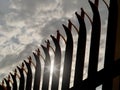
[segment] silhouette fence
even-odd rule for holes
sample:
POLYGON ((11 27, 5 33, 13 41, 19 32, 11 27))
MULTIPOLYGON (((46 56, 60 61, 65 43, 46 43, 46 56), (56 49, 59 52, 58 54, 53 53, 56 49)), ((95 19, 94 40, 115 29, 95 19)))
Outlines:
POLYGON ((63 25, 63 27, 65 31, 66 37, 65 37, 58 31, 57 30, 57 35, 56 37, 52 35, 51 36, 52 41, 53 39, 54 46, 55 48, 51 47, 50 44, 49 40, 46 41, 47 45, 46 46, 42 45, 41 46, 44 52, 44 58, 41 53, 40 49, 37 49, 35 53, 33 53, 35 60, 36 61, 32 61, 32 57, 29 56, 28 59, 23 61, 22 66, 17 66, 14 73, 10 73, 7 78, 8 79, 4 78, 1 85, 0 86, 0 90, 49 90, 50 76, 51 71, 50 71, 48 66, 52 64, 51 63, 50 49, 52 49, 54 53, 54 59, 53 72, 52 77, 51 90, 58 90, 60 82, 59 82, 61 75, 60 77, 61 69, 61 61, 63 56, 64 58, 64 62, 63 67, 64 67, 63 71, 62 80, 61 86, 62 84, 61 90, 94 90, 100 85, 102 85, 102 90, 120 90, 120 79, 118 78, 120 74, 120 59, 115 60, 115 56, 116 40, 116 34, 119 29, 120 31, 120 28, 118 28, 118 22, 119 24, 118 17, 118 9, 120 4, 117 3, 120 1, 114 0, 110 0, 110 6, 108 6, 106 2, 103 0, 106 5, 108 9, 109 14, 108 19, 107 33, 106 44, 105 53, 104 68, 98 71, 97 72, 98 62, 99 50, 100 44, 101 22, 99 10, 98 6, 99 4, 99 0, 95 0, 95 2, 94 3, 90 1, 89 2, 90 5, 93 13, 93 19, 91 20, 90 18, 84 10, 85 9, 81 9, 81 15, 76 12, 75 14, 78 20, 79 24, 79 29, 77 29, 75 25, 69 20, 68 26, 63 25), (90 51, 88 70, 88 76, 84 81, 83 78, 83 74, 85 58, 85 54, 87 37, 87 32, 85 20, 85 16, 87 16, 91 23, 92 28, 91 37, 90 51), (70 80, 72 65, 73 59, 73 55, 74 49, 73 51, 74 45, 74 41, 72 31, 72 27, 74 27, 78 34, 77 46, 76 55, 75 74, 74 79, 74 84, 72 88, 70 88, 70 80), (62 39, 65 43, 65 53, 62 57, 62 53, 60 41, 62 39), (42 71, 42 65, 41 59, 45 60, 44 61, 44 65, 43 74, 42 71), (58 69, 54 72, 55 68, 57 68, 58 69), (117 77, 116 81, 113 80, 117 77), (35 71, 33 73, 33 67, 35 71), (5 82, 6 84, 3 83, 5 82))

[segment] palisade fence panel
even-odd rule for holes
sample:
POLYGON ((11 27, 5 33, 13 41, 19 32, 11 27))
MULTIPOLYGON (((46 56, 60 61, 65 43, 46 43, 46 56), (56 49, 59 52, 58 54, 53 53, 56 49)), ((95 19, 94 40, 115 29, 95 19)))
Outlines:
POLYGON ((117 30, 120 30, 117 28, 118 22, 118 6, 119 8, 118 2, 120 1, 114 0, 110 0, 110 5, 109 5, 103 0, 104 3, 108 9, 108 22, 107 31, 106 44, 105 53, 104 68, 98 71, 97 69, 98 65, 99 50, 100 45, 101 27, 101 19, 99 9, 99 0, 95 0, 94 2, 87 0, 90 5, 92 12, 93 15, 92 20, 84 10, 85 9, 81 8, 81 14, 75 13, 77 20, 78 18, 79 28, 77 28, 69 19, 68 22, 68 26, 64 25, 63 26, 66 36, 63 36, 58 30, 56 36, 51 35, 51 40, 54 42, 50 42, 48 39, 46 42, 46 46, 42 45, 41 44, 41 48, 42 48, 44 53, 44 58, 40 50, 42 49, 37 49, 33 54, 34 58, 30 56, 29 55, 28 60, 23 61, 21 66, 17 66, 14 72, 11 72, 8 76, 8 78, 4 78, 0 86, 0 90, 50 90, 48 89, 55 90, 96 90, 96 87, 102 85, 102 86, 101 90, 120 90, 120 81, 119 77, 116 81, 116 85, 113 85, 114 81, 113 80, 120 75, 120 59, 116 60, 115 59, 116 34, 117 30), (83 75, 85 59, 85 55, 87 38, 87 30, 85 21, 85 17, 86 15, 89 20, 92 28, 91 35, 90 48, 89 52, 90 54, 89 58, 88 71, 88 76, 87 78, 83 80, 83 75), (70 89, 70 80, 71 76, 72 64, 74 56, 74 52, 76 52, 76 59, 74 81, 73 80, 74 85, 70 89), (72 31, 76 30, 78 36, 77 41, 77 47, 76 51, 74 51, 74 41, 72 31), (52 62, 52 60, 50 59, 54 59, 53 69, 52 74, 52 80, 50 85, 50 79, 51 73, 50 66, 52 62), (63 57, 62 50, 61 41, 59 40, 63 40, 65 47, 64 55, 63 57), (54 54, 54 58, 51 58, 50 52, 51 48, 54 54), (61 75, 61 67, 63 67, 63 72, 62 76, 61 75), (61 66, 62 58, 64 58, 64 62, 61 66), (52 47, 50 43, 54 43, 52 47), (42 64, 42 60, 44 61, 44 65, 42 64), (60 77, 63 77, 61 82, 60 77))

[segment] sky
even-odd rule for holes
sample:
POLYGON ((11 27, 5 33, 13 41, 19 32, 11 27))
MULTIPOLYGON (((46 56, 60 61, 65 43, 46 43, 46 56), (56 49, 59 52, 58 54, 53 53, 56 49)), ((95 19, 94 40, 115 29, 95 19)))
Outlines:
MULTIPOLYGON (((64 34, 62 24, 68 25, 67 24, 67 20, 70 19, 77 27, 78 23, 75 14, 76 10, 79 14, 80 12, 80 8, 83 7, 86 12, 92 17, 92 13, 90 7, 88 3, 88 0, 0 0, 0 51, 0 80, 8 74, 10 70, 12 71, 15 67, 17 65, 24 59, 25 59, 30 55, 31 55, 33 51, 41 45, 41 44, 45 42, 43 41, 49 38, 50 34, 55 35, 56 35, 56 30, 60 30, 60 32, 64 34)), ((108 12, 106 12, 107 9, 104 3, 100 0, 99 10, 101 15, 102 27, 102 31, 100 51, 100 62, 103 62, 104 55, 105 39, 106 35, 105 35, 107 23, 107 16, 108 12)), ((88 33, 90 33, 91 28, 90 25, 86 19, 88 33)), ((90 35, 88 34, 88 45, 90 40, 89 39, 90 35)), ((100 63, 100 68, 104 67, 100 63)), ((108 4, 109 1, 110 0, 106 0, 108 4)), ((88 53, 86 50, 86 55, 88 55, 88 53)), ((93 1, 95 0, 90 0, 93 1)), ((86 59, 88 58, 87 56, 86 59)))

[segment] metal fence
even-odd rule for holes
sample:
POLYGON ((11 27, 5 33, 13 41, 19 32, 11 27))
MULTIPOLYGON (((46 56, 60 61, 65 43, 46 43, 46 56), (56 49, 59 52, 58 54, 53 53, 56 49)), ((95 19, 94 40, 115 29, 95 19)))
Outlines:
POLYGON ((54 44, 54 48, 50 45, 50 41, 48 40, 46 41, 47 45, 46 46, 42 45, 41 46, 44 52, 44 58, 43 56, 40 50, 41 49, 37 49, 35 53, 33 53, 35 59, 35 63, 32 58, 29 55, 28 60, 23 61, 21 66, 17 66, 14 73, 13 72, 8 75, 8 78, 4 78, 1 85, 0 86, 0 90, 49 90, 50 74, 51 73, 48 66, 52 64, 51 63, 50 49, 52 49, 54 53, 54 60, 53 71, 56 67, 58 69, 52 75, 51 90, 58 90, 60 81, 59 83, 61 69, 62 52, 61 48, 60 40, 63 40, 65 43, 65 47, 64 62, 63 67, 64 67, 63 71, 61 87, 61 90, 94 90, 100 85, 102 85, 102 90, 120 90, 120 85, 117 81, 120 81, 119 77, 120 73, 120 60, 115 60, 115 53, 116 37, 118 18, 118 4, 117 0, 110 0, 110 6, 108 6, 106 2, 103 0, 103 1, 108 9, 109 14, 108 19, 107 33, 106 44, 105 53, 104 68, 99 71, 97 71, 100 42, 101 22, 99 10, 98 11, 99 0, 95 0, 95 2, 88 1, 91 7, 93 14, 93 19, 91 19, 84 10, 85 9, 81 9, 81 14, 75 13, 79 23, 79 29, 77 29, 75 25, 69 20, 68 25, 68 26, 63 25, 66 36, 66 37, 62 35, 59 31, 57 31, 57 35, 56 37, 51 35, 51 39, 52 39, 54 44), (83 73, 85 58, 86 43, 87 37, 87 33, 85 20, 85 16, 87 16, 90 21, 92 27, 91 38, 90 51, 88 70, 88 76, 84 81, 83 78, 83 73), (74 41, 72 31, 72 26, 76 30, 78 35, 76 55, 75 73, 74 80, 74 84, 72 88, 69 87, 70 83, 71 69, 72 68, 73 56, 74 41), (41 59, 44 60, 44 69, 42 69, 42 65, 41 59), (119 78, 115 81, 114 81, 115 78, 119 78), (33 73, 33 69, 34 67, 34 71, 33 73), (42 80, 41 82, 41 78, 42 76, 42 80), (115 82, 117 83, 114 85, 115 82))

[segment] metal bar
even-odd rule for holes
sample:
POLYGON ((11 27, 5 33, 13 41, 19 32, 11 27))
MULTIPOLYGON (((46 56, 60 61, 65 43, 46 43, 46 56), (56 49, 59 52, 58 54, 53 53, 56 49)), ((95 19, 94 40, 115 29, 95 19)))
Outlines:
POLYGON ((17 90, 17 85, 16 74, 12 75, 14 74, 10 73, 11 76, 13 81, 12 85, 13 89, 13 90, 17 90))
POLYGON ((110 0, 110 5, 109 12, 108 23, 107 34, 106 47, 105 58, 105 62, 104 66, 105 68, 108 67, 112 69, 110 71, 105 71, 109 74, 105 76, 107 77, 105 78, 107 78, 104 83, 103 86, 103 90, 106 90, 106 88, 110 90, 112 90, 112 86, 113 80, 111 77, 111 73, 114 72, 112 70, 113 65, 112 67, 112 63, 114 62, 115 56, 114 58, 115 52, 115 45, 116 39, 117 25, 118 13, 118 9, 117 11, 118 7, 118 6, 117 2, 118 4, 117 0, 110 0))
POLYGON ((96 82, 95 83, 96 79, 95 78, 96 76, 98 63, 99 49, 100 43, 100 39, 101 25, 100 15, 98 9, 98 8, 95 3, 94 5, 90 0, 89 3, 92 9, 93 13, 93 18, 92 29, 91 38, 90 53, 89 61, 88 70, 88 79, 90 77, 94 77, 91 81, 91 83, 87 82, 89 83, 89 87, 87 88, 91 87, 92 88, 92 90, 95 90, 96 88, 94 85, 96 82), (92 85, 90 84, 94 84, 92 85), (94 86, 92 87, 90 86, 94 86))
POLYGON ((17 66, 17 68, 20 74, 20 78, 19 81, 20 79, 19 90, 26 90, 24 89, 25 85, 25 82, 24 71, 22 67, 21 68, 17 66))
MULTIPOLYGON (((84 21, 84 14, 83 16, 84 12, 82 11, 81 10, 81 14, 83 17, 82 17, 76 13, 77 18, 79 22, 79 33, 78 42, 77 49, 77 53, 76 57, 78 57, 76 59, 75 72, 74 85, 75 87, 80 83, 82 82, 83 76, 84 60, 85 56, 86 40, 86 26, 84 21)), ((77 90, 77 88, 75 89, 77 90)))
POLYGON ((42 90, 48 90, 49 86, 50 72, 50 67, 49 67, 51 64, 50 58, 49 51, 48 47, 46 47, 42 45, 41 45, 44 51, 45 55, 45 59, 44 63, 45 61, 44 67, 43 80, 42 90))
MULTIPOLYGON (((78 86, 74 87, 71 88, 71 89, 68 90, 76 90, 76 87, 78 88, 77 90, 93 90, 93 88, 92 88, 94 85, 96 88, 98 86, 105 82, 104 81, 109 80, 107 79, 106 75, 108 75, 108 73, 106 71, 110 71, 112 69, 108 67, 106 67, 106 69, 102 69, 102 70, 100 70, 99 72, 96 73, 96 83, 93 85, 93 84, 90 84, 91 83, 91 80, 95 79, 94 77, 90 77, 86 79, 80 84, 78 86), (89 87, 89 84, 91 85, 91 87, 89 87), (88 82, 90 83, 88 84, 88 82), (89 88, 88 88, 89 87, 89 88)), ((112 64, 113 65, 112 70, 114 70, 112 71, 113 72, 112 75, 110 75, 111 76, 111 78, 114 78, 120 75, 120 71, 119 68, 120 68, 120 59, 115 62, 112 64)), ((106 89, 107 89, 107 88, 106 89)))
POLYGON ((41 69, 40 56, 40 52, 38 48, 37 53, 38 54, 34 53, 33 54, 35 58, 36 63, 35 72, 34 83, 33 90, 39 90, 40 86, 40 81, 41 73, 41 69))
POLYGON ((62 82, 62 90, 68 90, 69 88, 70 81, 71 67, 72 62, 73 50, 73 40, 71 32, 64 24, 63 26, 67 36, 67 40, 66 44, 65 55, 64 64, 63 75, 62 79, 63 77, 62 82))
POLYGON ((24 89, 28 90, 31 90, 32 86, 32 79, 33 77, 32 76, 31 63, 27 62, 24 60, 25 64, 27 68, 27 75, 26 84, 26 88, 24 89))
POLYGON ((61 57, 61 50, 59 42, 54 36, 51 36, 52 39, 54 43, 56 48, 55 51, 55 56, 53 68, 53 72, 52 85, 51 90, 58 90, 59 83, 60 71, 61 57))
POLYGON ((7 90, 11 90, 10 81, 5 78, 4 81, 5 79, 6 85, 7 90))

